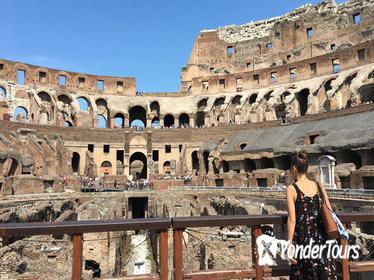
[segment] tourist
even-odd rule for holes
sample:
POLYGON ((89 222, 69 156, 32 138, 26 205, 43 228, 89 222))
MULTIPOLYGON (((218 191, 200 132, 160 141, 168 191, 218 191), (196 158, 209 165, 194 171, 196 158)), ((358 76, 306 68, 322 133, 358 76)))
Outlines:
MULTIPOLYGON (((292 248, 291 244, 295 245, 308 246, 313 239, 313 246, 317 246, 325 245, 328 238, 325 230, 320 212, 319 195, 324 195, 327 206, 331 208, 326 192, 321 184, 322 194, 319 191, 318 183, 308 179, 306 175, 308 167, 307 155, 306 151, 302 150, 293 157, 291 163, 291 171, 296 182, 292 185, 288 186, 286 191, 288 211, 288 221, 287 225, 288 233, 289 248, 292 248)), ((331 258, 326 257, 327 250, 324 250, 322 255, 317 258, 306 257, 300 258, 298 255, 291 258, 291 264, 290 279, 337 279, 335 261, 331 258)), ((293 253, 297 252, 293 249, 293 253)))

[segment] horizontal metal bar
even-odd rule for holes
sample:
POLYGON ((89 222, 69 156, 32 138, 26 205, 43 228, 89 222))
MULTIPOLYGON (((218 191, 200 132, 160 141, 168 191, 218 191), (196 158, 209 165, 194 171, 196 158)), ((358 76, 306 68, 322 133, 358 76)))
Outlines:
POLYGON ((350 263, 349 268, 350 266, 350 272, 362 272, 373 271, 374 269, 374 261, 359 261, 361 262, 356 262, 350 263))
POLYGON ((52 234, 74 234, 94 232, 124 231, 131 230, 162 230, 170 228, 171 224, 171 220, 167 218, 154 218, 154 219, 108 220, 99 221, 95 220, 83 221, 56 222, 30 223, 24 223, 0 224, 0 236, 5 237, 18 236, 52 234))
MULTIPOLYGON (((99 221, 95 220, 85 221, 81 221, 33 223, 24 223, 0 224, 0 236, 4 237, 32 235, 53 234, 75 234, 93 232, 123 231, 130 230, 161 230, 170 228, 181 229, 192 227, 212 227, 238 225, 253 225, 276 224, 286 224, 288 215, 283 214, 275 215, 241 215, 219 216, 204 216, 186 217, 164 218, 141 219, 121 220, 107 220, 99 221)), ((374 222, 374 212, 368 213, 354 212, 352 213, 342 213, 338 215, 342 222, 374 222)))

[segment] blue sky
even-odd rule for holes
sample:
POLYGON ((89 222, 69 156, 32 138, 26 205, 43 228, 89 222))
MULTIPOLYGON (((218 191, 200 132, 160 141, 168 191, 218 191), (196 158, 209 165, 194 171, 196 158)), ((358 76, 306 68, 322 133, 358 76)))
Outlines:
MULTIPOLYGON (((2 40, 0 47, 0 58, 18 61, 47 67, 92 74, 131 77, 136 77, 137 91, 170 92, 179 90, 181 73, 181 67, 186 65, 196 36, 202 29, 212 29, 231 24, 240 24, 281 15, 307 3, 319 3, 315 0, 304 1, 300 0, 289 1, 269 0, 256 1, 244 0, 229 1, 213 0, 181 0, 139 1, 115 0, 66 0, 62 1, 48 0, 2 0, 0 4, 2 12, 1 28, 2 40)), ((345 1, 337 0, 338 4, 345 1)))

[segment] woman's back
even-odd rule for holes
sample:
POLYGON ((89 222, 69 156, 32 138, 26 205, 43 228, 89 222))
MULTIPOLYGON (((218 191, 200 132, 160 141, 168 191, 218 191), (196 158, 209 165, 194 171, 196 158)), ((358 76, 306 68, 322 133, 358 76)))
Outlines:
POLYGON ((298 180, 296 183, 301 192, 305 195, 304 196, 310 197, 314 197, 318 192, 318 187, 315 181, 313 181, 308 179, 304 179, 302 180, 298 180))

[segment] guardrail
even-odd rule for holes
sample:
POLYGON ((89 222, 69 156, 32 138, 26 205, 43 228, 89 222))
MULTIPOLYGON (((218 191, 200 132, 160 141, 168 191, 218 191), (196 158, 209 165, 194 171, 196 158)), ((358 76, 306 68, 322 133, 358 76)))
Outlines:
MULTIPOLYGON (((193 190, 204 191, 232 191, 255 192, 285 192, 286 188, 286 185, 273 185, 275 186, 263 187, 227 187, 205 186, 170 186, 168 190, 179 191, 193 190)), ((366 189, 336 189, 326 188, 327 193, 331 194, 344 195, 357 195, 370 196, 374 196, 374 190, 366 189)))
MULTIPOLYGON (((82 237, 84 233, 103 232, 138 230, 156 230, 159 234, 159 272, 158 279, 167 280, 169 276, 168 271, 168 230, 172 229, 173 233, 173 257, 174 261, 173 268, 174 279, 178 280, 185 279, 226 279, 249 278, 263 279, 263 277, 280 276, 285 276, 289 275, 289 266, 266 267, 260 266, 258 262, 259 258, 257 251, 256 238, 262 234, 261 225, 276 224, 287 224, 287 215, 239 215, 237 216, 206 216, 165 218, 122 220, 90 221, 84 221, 41 223, 22 223, 0 224, 0 237, 9 237, 54 234, 72 234, 73 238, 73 248, 72 279, 81 279, 82 271, 82 237), (224 227, 227 226, 251 226, 251 235, 252 259, 253 267, 244 270, 230 269, 223 271, 200 271, 189 273, 185 273, 183 267, 183 233, 187 228, 196 227, 224 227)), ((358 262, 351 262, 350 264, 348 259, 341 259, 341 268, 343 279, 348 280, 350 272, 374 271, 374 261, 358 262)), ((374 213, 363 213, 346 213, 338 215, 343 223, 358 222, 374 222, 374 213)), ((349 243, 341 238, 339 242, 344 247, 349 243)))

